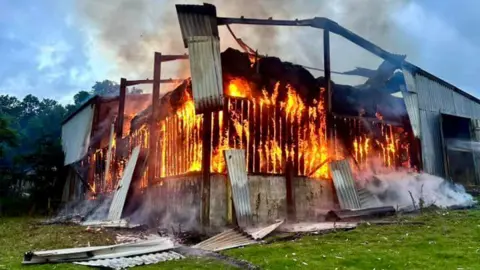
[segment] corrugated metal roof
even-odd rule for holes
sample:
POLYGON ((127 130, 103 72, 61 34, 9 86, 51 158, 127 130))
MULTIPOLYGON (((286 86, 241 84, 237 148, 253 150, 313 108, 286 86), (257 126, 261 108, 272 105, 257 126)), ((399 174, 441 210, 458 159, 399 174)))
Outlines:
POLYGON ((131 257, 125 258, 127 257, 114 258, 110 259, 96 260, 81 262, 73 262, 76 264, 94 267, 99 267, 115 269, 123 269, 132 267, 136 266, 154 264, 166 261, 183 259, 185 257, 173 251, 168 252, 156 253, 146 255, 131 257))
POLYGON ((357 209, 361 208, 360 202, 358 196, 350 166, 347 160, 341 160, 339 161, 334 161, 329 164, 331 171, 334 184, 340 204, 342 209, 357 209))
POLYGON ((247 229, 246 231, 253 239, 258 240, 262 239, 271 233, 275 230, 281 225, 283 224, 285 220, 282 220, 275 223, 265 227, 259 228, 255 228, 247 229))
POLYGON ((134 170, 137 162, 140 151, 140 146, 136 146, 133 150, 122 177, 118 184, 109 210, 108 216, 108 220, 120 220, 123 210, 125 202, 130 185, 133 175, 134 170))
POLYGON ((387 216, 395 214, 395 208, 392 206, 383 206, 381 207, 375 207, 362 209, 350 210, 334 210, 330 211, 327 215, 327 219, 340 220, 356 220, 364 218, 368 218, 379 217, 387 216))
POLYGON ((177 15, 178 17, 182 35, 186 47, 188 47, 187 41, 189 37, 200 36, 211 36, 218 37, 219 35, 218 31, 216 10, 215 6, 210 4, 204 3, 204 5, 176 5, 177 15))
POLYGON ((188 47, 190 58, 190 66, 192 78, 192 89, 196 112, 200 113, 207 111, 220 110, 223 106, 223 87, 222 70, 220 52, 219 38, 211 36, 197 36, 188 38, 188 47))
POLYGON ((311 223, 307 223, 306 222, 302 223, 286 224, 277 229, 281 232, 293 233, 298 232, 316 232, 329 231, 339 229, 351 229, 357 227, 359 223, 353 222, 329 222, 311 223))
POLYGON ((231 229, 214 236, 192 247, 196 248, 211 251, 219 251, 239 247, 258 243, 244 232, 235 229, 231 229))
POLYGON ((249 226, 251 223, 252 214, 249 191, 247 171, 245 161, 245 150, 237 149, 230 149, 224 151, 224 156, 226 161, 228 176, 232 189, 232 194, 237 220, 239 226, 244 228, 249 226))

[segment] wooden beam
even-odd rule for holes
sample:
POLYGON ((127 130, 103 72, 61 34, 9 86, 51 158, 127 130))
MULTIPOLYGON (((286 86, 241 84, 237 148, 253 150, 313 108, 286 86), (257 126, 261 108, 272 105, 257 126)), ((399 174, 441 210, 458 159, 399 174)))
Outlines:
POLYGON ((158 132, 156 117, 160 94, 160 88, 161 66, 161 59, 162 57, 161 53, 155 52, 154 61, 154 73, 153 75, 154 79, 152 91, 152 106, 150 123, 150 127, 149 148, 150 148, 148 172, 148 184, 149 186, 153 184, 155 180, 155 174, 157 162, 157 155, 158 157, 157 148, 158 132))

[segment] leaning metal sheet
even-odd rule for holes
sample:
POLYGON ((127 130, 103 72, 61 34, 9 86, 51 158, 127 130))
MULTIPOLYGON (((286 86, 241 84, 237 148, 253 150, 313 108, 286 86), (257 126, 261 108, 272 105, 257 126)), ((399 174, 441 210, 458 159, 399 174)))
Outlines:
POLYGON ((360 202, 355 185, 353 177, 350 166, 347 160, 341 160, 339 161, 334 161, 330 163, 330 167, 334 184, 340 204, 341 209, 357 209, 361 208, 360 202))
POLYGON ((240 227, 244 228, 249 226, 251 222, 252 212, 251 208, 248 181, 248 177, 246 169, 245 158, 245 151, 238 149, 230 149, 224 151, 224 154, 227 166, 228 177, 231 184, 232 190, 232 194, 237 220, 240 227))

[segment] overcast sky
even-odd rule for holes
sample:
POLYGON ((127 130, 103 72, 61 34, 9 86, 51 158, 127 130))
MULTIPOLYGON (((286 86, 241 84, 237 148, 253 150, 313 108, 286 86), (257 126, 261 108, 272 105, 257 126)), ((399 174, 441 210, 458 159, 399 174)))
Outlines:
MULTIPOLYGON (((57 99, 63 103, 70 102, 72 95, 80 90, 90 89, 95 81, 106 79, 119 80, 120 75, 104 52, 97 47, 91 27, 76 18, 75 4, 73 0, 44 0, 40 1, 28 0, 0 0, 0 94, 11 94, 21 98, 30 93, 41 97, 57 99)), ((480 61, 475 58, 480 57, 480 16, 476 16, 480 9, 480 1, 472 0, 455 1, 451 0, 429 0, 413 1, 394 14, 394 20, 405 39, 401 44, 406 44, 405 53, 415 49, 415 55, 407 55, 408 60, 434 74, 477 96, 480 96, 478 76, 480 72, 480 61)), ((403 53, 397 46, 395 53, 403 53)), ((343 0, 347 1, 362 1, 360 0, 343 0)), ((151 66, 152 62, 145 64, 151 66)))

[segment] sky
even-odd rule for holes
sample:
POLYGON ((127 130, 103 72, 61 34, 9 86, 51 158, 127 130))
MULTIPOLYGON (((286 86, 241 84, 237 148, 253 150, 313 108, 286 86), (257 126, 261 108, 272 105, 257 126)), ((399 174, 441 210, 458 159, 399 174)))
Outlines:
MULTIPOLYGON (((118 81, 123 75, 107 49, 99 45, 95 24, 89 24, 78 18, 78 6, 74 0, 0 0, 0 94, 14 95, 21 98, 28 94, 33 94, 42 98, 53 98, 65 104, 71 102, 72 96, 80 90, 89 90, 95 81, 107 79, 118 81)), ((395 47, 395 53, 406 53, 409 61, 466 91, 476 96, 480 96, 480 84, 477 78, 480 73, 480 31, 477 26, 480 25, 480 16, 476 16, 476 11, 480 10, 480 1, 472 0, 455 1, 451 0, 411 0, 391 16, 401 39, 395 47)), ((302 42, 298 42, 292 54, 284 57, 288 59, 303 59, 294 55, 302 50, 302 42)), ((346 69, 342 65, 331 65, 337 69, 346 69)), ((289 38, 286 34, 283 39, 287 43, 289 38)), ((168 1, 172 7, 174 1, 168 1)), ((144 63, 150 67, 153 63, 144 63)), ((369 40, 376 43, 375 38, 369 40)), ((372 16, 370 20, 377 19, 372 16)), ((256 45, 253 41, 252 48, 256 45)))

